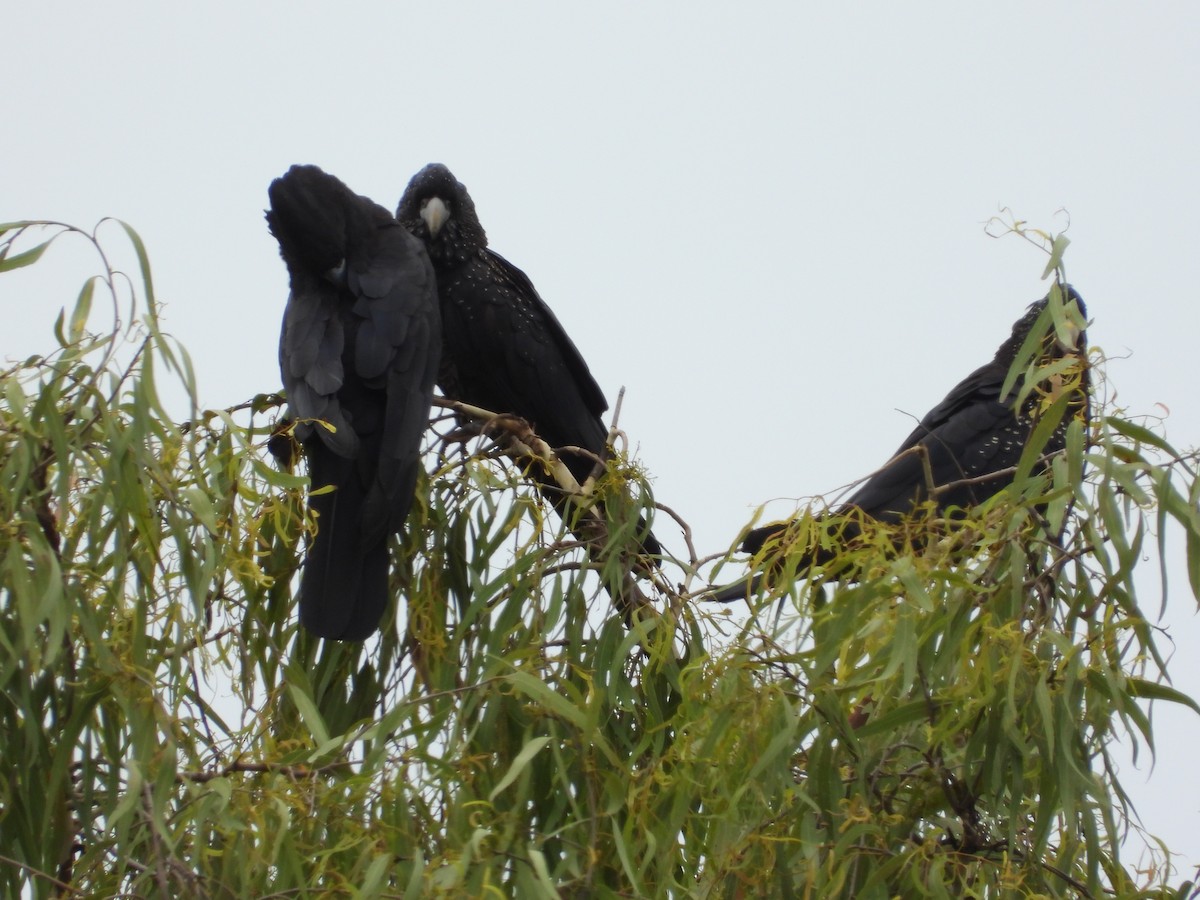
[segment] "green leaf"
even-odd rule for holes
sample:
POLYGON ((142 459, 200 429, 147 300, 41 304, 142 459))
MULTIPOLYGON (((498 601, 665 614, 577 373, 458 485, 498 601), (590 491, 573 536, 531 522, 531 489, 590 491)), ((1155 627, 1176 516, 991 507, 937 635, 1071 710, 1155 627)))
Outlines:
POLYGON ((186 489, 181 492, 198 520, 212 534, 216 534, 218 530, 217 516, 212 502, 207 492, 200 487, 186 489))
POLYGON ((30 249, 9 257, 0 257, 0 272, 9 271, 28 266, 37 262, 53 242, 55 238, 52 238, 30 249))
POLYGON ((1162 436, 1145 427, 1120 417, 1112 416, 1104 416, 1101 421, 1102 427, 1110 428, 1114 431, 1139 443, 1151 446, 1162 451, 1172 457, 1180 456, 1173 446, 1162 436))
POLYGON ((1044 338, 1052 321, 1048 305, 1039 315, 1018 349, 1000 390, 999 400, 1006 403, 1017 382, 1028 375, 1042 346, 1044 338))
POLYGON ((315 744, 321 747, 327 746, 332 742, 323 718, 313 700, 299 684, 289 680, 287 687, 288 693, 313 737, 315 744))
POLYGON ((863 739, 875 737, 879 735, 897 732, 914 723, 928 719, 930 712, 930 705, 923 700, 909 702, 880 715, 872 715, 867 722, 856 730, 856 734, 863 739))
POLYGON ((579 728, 586 726, 586 717, 582 710, 551 688, 544 682, 527 672, 518 670, 504 677, 513 687, 557 716, 579 728))
POLYGON ((1050 276, 1053 272, 1061 266, 1064 253, 1067 248, 1071 243, 1065 234, 1059 234, 1053 240, 1050 255, 1045 268, 1041 276, 1043 280, 1050 276))
POLYGON ((34 220, 22 220, 10 222, 0 223, 0 237, 10 231, 21 230, 33 226, 43 224, 34 220))
POLYGON ((533 738, 528 741, 516 756, 505 774, 488 795, 489 801, 493 801, 499 794, 516 780, 535 756, 550 743, 551 738, 547 736, 533 738))
POLYGON ((114 220, 125 232, 134 248, 138 260, 142 283, 145 296, 147 312, 157 331, 157 308, 152 279, 150 261, 143 242, 139 235, 130 225, 120 220, 114 220))
POLYGON ((1185 706, 1200 714, 1200 704, 1187 695, 1165 684, 1149 681, 1145 679, 1130 676, 1126 681, 1132 695, 1141 699, 1160 700, 1185 706))
POLYGON ((91 305, 95 287, 96 279, 91 277, 85 283, 77 299, 71 318, 69 328, 69 340, 73 343, 78 341, 82 338, 90 315, 91 305))
POLYGON ((387 885, 387 877, 394 863, 390 855, 382 853, 374 858, 367 870, 358 889, 356 896, 360 898, 376 898, 382 896, 384 889, 387 885))
POLYGON ((545 854, 530 845, 526 850, 538 882, 538 886, 542 888, 544 896, 548 898, 558 898, 561 894, 556 890, 547 865, 545 854))
MULTIPOLYGON (((1200 586, 1200 455, 1173 449, 1155 420, 1097 420, 1100 438, 1088 446, 1078 418, 1050 472, 1003 492, 932 537, 920 517, 863 533, 838 559, 855 565, 852 578, 794 576, 817 525, 809 514, 794 527, 799 540, 773 589, 788 601, 737 616, 689 602, 675 590, 716 563, 666 558, 653 573, 632 566, 617 546, 581 547, 519 470, 497 463, 495 444, 428 441, 428 464, 388 573, 393 601, 378 633, 362 643, 317 640, 297 625, 293 592, 304 559, 304 479, 274 471, 263 456, 265 394, 226 410, 192 410, 189 429, 174 422, 159 396, 194 387, 186 350, 162 334, 136 297, 120 335, 86 336, 94 295, 43 298, 67 347, 0 372, 0 661, 3 807, 0 897, 54 891, 40 873, 65 873, 80 896, 190 896, 207 886, 231 896, 656 896, 1048 896, 1152 896, 1162 878, 1119 861, 1127 798, 1107 750, 1122 731, 1153 753, 1155 735, 1148 700, 1198 706, 1173 687, 1137 589, 1148 564, 1178 570, 1182 542, 1161 540, 1173 521, 1184 526, 1189 579, 1200 586), (640 579, 657 612, 627 626, 601 585, 627 575, 640 579)), ((632 526, 614 492, 625 493, 628 470, 596 482, 619 537, 632 526)), ((1055 288, 1042 338, 1074 321, 1055 288)), ((1061 364, 1038 367, 1034 342, 1016 377, 1041 378, 1061 364)))
POLYGON ((1034 467, 1042 457, 1047 443, 1061 421, 1062 416, 1066 413, 1070 398, 1065 394, 1038 420, 1019 458, 1014 477, 1014 484, 1022 489, 1026 488, 1025 481, 1031 477, 1034 467))
POLYGON ((405 887, 404 897, 419 897, 424 873, 424 856, 419 842, 415 842, 413 850, 412 870, 405 887))

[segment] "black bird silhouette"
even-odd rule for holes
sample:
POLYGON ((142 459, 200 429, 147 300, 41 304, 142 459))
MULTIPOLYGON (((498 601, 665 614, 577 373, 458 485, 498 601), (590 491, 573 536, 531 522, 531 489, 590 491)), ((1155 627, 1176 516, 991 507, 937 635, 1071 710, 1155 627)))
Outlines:
MULTIPOLYGON (((842 528, 840 542, 850 541, 862 531, 858 521, 871 519, 894 524, 931 498, 939 515, 980 504, 1008 485, 1042 412, 1046 394, 1032 389, 1018 407, 1017 402, 1026 374, 1020 373, 1007 395, 1001 396, 1006 379, 1031 334, 1039 333, 1032 362, 1044 365, 1071 354, 1082 361, 1086 354, 1086 307, 1080 295, 1070 286, 1060 289, 1064 313, 1058 330, 1048 309, 1051 295, 1030 305, 988 363, 972 372, 924 417, 887 463, 870 477, 835 513, 856 513, 842 528)), ((1063 450, 1068 426, 1073 418, 1090 415, 1087 369, 1085 364, 1077 381, 1072 382, 1065 412, 1041 449, 1043 456, 1063 450)), ((740 549, 753 555, 787 531, 788 523, 782 521, 753 529, 744 538, 740 549)), ((714 593, 713 599, 725 601, 746 597, 748 582, 743 581, 714 593)), ((826 565, 837 554, 833 550, 816 548, 808 565, 826 565)))
POLYGON ((331 486, 334 490, 310 496, 310 506, 317 514, 317 530, 307 554, 300 587, 301 622, 311 633, 329 639, 362 640, 376 631, 388 601, 388 538, 401 530, 410 507, 419 470, 421 438, 427 424, 441 348, 441 330, 434 273, 423 244, 402 228, 388 210, 351 191, 344 183, 314 166, 295 166, 270 185, 267 219, 289 273, 291 290, 284 316, 279 353, 282 378, 292 416, 299 420, 294 433, 305 449, 313 491, 331 486))
MULTIPOLYGON (((497 412, 516 415, 530 422, 537 434, 556 450, 577 481, 584 482, 595 466, 594 458, 562 449, 576 446, 598 456, 604 454, 608 432, 601 419, 608 405, 582 356, 525 273, 490 249, 469 193, 445 165, 429 164, 412 178, 399 203, 397 219, 425 243, 436 272, 442 314, 444 347, 439 383, 447 397, 497 412)), ((531 474, 562 516, 568 512, 552 480, 535 470, 531 474)), ((657 556, 662 552, 659 543, 640 522, 639 539, 645 552, 657 556)))

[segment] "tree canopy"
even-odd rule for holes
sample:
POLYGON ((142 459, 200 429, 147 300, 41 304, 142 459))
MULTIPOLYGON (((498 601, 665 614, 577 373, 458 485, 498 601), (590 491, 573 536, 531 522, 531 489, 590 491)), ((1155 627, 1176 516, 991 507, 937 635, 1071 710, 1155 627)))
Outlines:
MULTIPOLYGON (((1023 459, 1011 486, 936 541, 908 540, 929 521, 877 527, 844 553, 856 576, 831 583, 798 568, 803 538, 747 612, 704 602, 703 588, 733 566, 731 549, 701 558, 654 500, 643 471, 618 452, 582 502, 605 521, 581 535, 565 529, 520 473, 548 452, 534 440, 461 439, 457 419, 488 414, 458 406, 435 418, 425 443, 426 470, 390 576, 396 601, 377 638, 359 645, 316 641, 299 628, 292 594, 311 523, 305 516, 303 471, 280 471, 265 451, 282 400, 269 390, 230 410, 201 410, 187 352, 160 324, 146 250, 132 228, 115 222, 92 234, 50 222, 0 225, 0 273, 36 264, 53 240, 84 240, 95 246, 98 270, 54 323, 54 346, 0 371, 0 686, 0 892, 7 896, 390 897, 413 896, 628 897, 1185 897, 1193 886, 1171 880, 1166 852, 1154 867, 1132 867, 1120 849, 1132 812, 1112 758, 1117 737, 1153 752, 1149 701, 1198 706, 1169 685, 1164 647, 1136 575, 1145 565, 1186 572, 1192 597, 1200 593, 1197 456, 1107 402, 1101 355, 1093 354, 1093 425, 1070 425, 1065 450, 1042 475, 1023 459), (688 550, 657 569, 638 565, 637 518, 656 516, 659 536, 688 550), (633 579, 646 602, 626 622, 603 586, 633 579), (132 243, 140 271, 114 272, 104 248, 112 240, 132 243), (1184 559, 1169 558, 1167 529, 1186 535, 1184 559), (184 396, 188 411, 169 410, 166 395, 184 396)), ((1049 238, 1047 276, 1056 273, 1066 241, 1049 238)))

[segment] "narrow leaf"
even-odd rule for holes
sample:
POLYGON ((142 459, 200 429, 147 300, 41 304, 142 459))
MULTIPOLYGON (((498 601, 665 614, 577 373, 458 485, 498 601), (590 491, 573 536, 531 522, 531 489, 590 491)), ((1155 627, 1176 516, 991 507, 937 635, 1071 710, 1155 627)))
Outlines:
POLYGON ((544 706, 553 713, 580 728, 584 727, 586 720, 582 711, 572 704, 563 696, 552 689, 544 682, 525 671, 516 671, 505 677, 509 682, 522 693, 544 706))
POLYGON ((53 241, 53 238, 27 250, 10 257, 0 258, 0 272, 13 270, 31 265, 37 262, 53 241))
POLYGON ((326 725, 314 702, 302 688, 290 680, 287 686, 289 694, 307 727, 318 745, 327 745, 331 739, 326 725))
POLYGON ((516 756, 506 773, 488 795, 489 802, 493 799, 516 780, 534 756, 546 746, 552 740, 548 735, 529 740, 516 756))
POLYGON ((70 341, 74 343, 81 339, 90 315, 91 305, 96 283, 96 278, 88 278, 81 290, 76 302, 70 321, 68 334, 70 341))
POLYGON ((1200 714, 1200 707, 1194 699, 1180 691, 1164 684, 1158 683, 1135 677, 1129 677, 1127 683, 1133 696, 1146 699, 1167 701, 1188 707, 1200 714))

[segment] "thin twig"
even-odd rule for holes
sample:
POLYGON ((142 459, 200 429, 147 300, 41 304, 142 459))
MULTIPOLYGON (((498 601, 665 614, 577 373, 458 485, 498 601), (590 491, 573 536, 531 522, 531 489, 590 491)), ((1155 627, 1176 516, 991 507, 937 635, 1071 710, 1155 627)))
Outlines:
POLYGON ((350 765, 350 761, 343 760, 316 767, 298 765, 240 762, 234 762, 220 769, 202 771, 182 772, 177 774, 176 781, 200 784, 235 774, 282 774, 293 780, 306 780, 346 768, 350 765))
POLYGON ((43 879, 59 889, 76 895, 83 896, 84 892, 74 887, 69 883, 62 881, 43 871, 13 858, 0 854, 0 863, 18 868, 38 878, 43 879))
POLYGON ((656 509, 666 514, 673 519, 682 531, 689 556, 688 561, 694 567, 698 567, 700 563, 692 538, 692 530, 690 526, 674 509, 667 505, 656 501, 654 505, 656 509))

